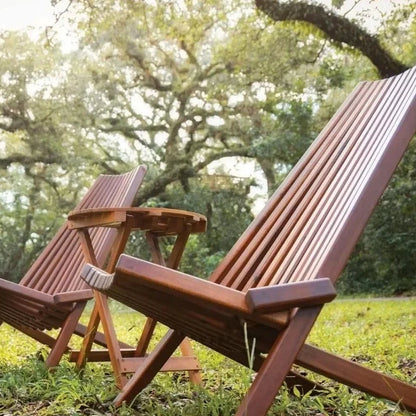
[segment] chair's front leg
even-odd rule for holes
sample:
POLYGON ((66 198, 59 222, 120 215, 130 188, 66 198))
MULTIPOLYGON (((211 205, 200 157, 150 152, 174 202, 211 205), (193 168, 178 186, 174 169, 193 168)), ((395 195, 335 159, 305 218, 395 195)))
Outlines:
POLYGON ((299 309, 295 314, 289 325, 278 336, 254 380, 250 388, 239 407, 235 416, 261 416, 266 414, 293 364, 300 349, 304 343, 322 307, 321 305, 314 307, 307 307, 299 309))
POLYGON ((76 363, 76 368, 79 370, 85 367, 87 361, 87 357, 92 347, 93 342, 97 332, 100 321, 100 317, 96 303, 93 308, 83 340, 76 363))
POLYGON ((68 316, 62 326, 58 336, 47 358, 45 363, 48 368, 54 367, 58 365, 63 355, 67 350, 68 344, 70 339, 74 332, 86 304, 86 302, 80 302, 76 304, 73 310, 68 316))

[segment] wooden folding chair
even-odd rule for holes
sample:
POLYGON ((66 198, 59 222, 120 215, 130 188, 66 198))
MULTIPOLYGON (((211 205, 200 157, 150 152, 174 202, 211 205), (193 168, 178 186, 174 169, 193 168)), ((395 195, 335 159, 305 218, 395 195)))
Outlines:
POLYGON ((306 344, 306 339, 324 303, 336 296, 333 287, 362 231, 416 130, 416 67, 398 76, 376 82, 363 82, 357 86, 260 213, 207 281, 124 255, 120 257, 114 274, 108 274, 90 265, 83 268, 82 277, 93 287, 159 321, 171 328, 143 365, 132 377, 117 397, 116 404, 131 400, 150 382, 184 337, 188 336, 244 365, 253 367, 258 373, 237 411, 237 415, 265 415, 283 382, 296 383, 308 388, 308 382, 290 369, 294 363, 376 396, 386 398, 411 411, 416 411, 416 387, 306 344), (254 349, 253 362, 248 364, 245 338, 254 349))
MULTIPOLYGON (((85 263, 80 243, 76 232, 69 229, 66 221, 54 237, 18 284, 0 278, 0 322, 5 322, 51 348, 45 364, 49 367, 58 365, 73 333, 84 337, 86 328, 78 322, 87 301, 93 297, 93 292, 80 277, 80 271, 85 263), (55 338, 45 332, 45 330, 60 328, 59 335, 55 338)), ((140 166, 130 172, 122 175, 101 175, 96 181, 76 208, 83 209, 97 207, 128 207, 132 204, 137 191, 141 184, 146 170, 144 166, 140 166)), ((92 243, 97 254, 97 264, 103 267, 118 236, 115 230, 105 229, 97 230, 92 235, 92 243)), ((98 333, 95 342, 101 345, 106 345, 103 335, 98 333)))

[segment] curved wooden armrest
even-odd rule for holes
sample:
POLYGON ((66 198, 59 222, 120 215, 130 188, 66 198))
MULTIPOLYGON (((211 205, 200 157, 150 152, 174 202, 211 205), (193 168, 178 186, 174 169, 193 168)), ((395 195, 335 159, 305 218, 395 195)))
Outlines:
POLYGON ((201 303, 205 305, 209 304, 215 307, 228 310, 232 310, 240 314, 248 314, 249 311, 245 301, 245 296, 242 292, 223 286, 162 266, 123 254, 119 259, 114 274, 109 274, 90 264, 85 265, 81 273, 81 277, 92 287, 98 290, 105 292, 109 290, 112 286, 117 284, 117 279, 122 279, 126 276, 133 277, 136 284, 154 288, 154 289, 191 301, 196 304, 201 303))
POLYGON ((96 208, 79 210, 70 212, 68 216, 68 225, 70 229, 77 229, 93 227, 117 227, 124 223, 128 222, 129 228, 145 231, 149 231, 161 235, 173 235, 183 231, 184 227, 189 227, 191 233, 201 233, 206 231, 206 217, 200 214, 188 211, 164 208, 150 207, 132 207, 119 208, 96 208))
POLYGON ((320 278, 314 280, 289 283, 285 284, 249 289, 246 295, 247 304, 252 312, 259 312, 263 313, 274 312, 290 308, 304 306, 312 306, 322 304, 333 300, 336 296, 336 291, 330 279, 326 278, 320 278))
POLYGON ((111 287, 116 287, 118 280, 129 279, 128 285, 146 286, 169 294, 178 299, 190 302, 196 305, 206 306, 235 314, 243 319, 247 319, 273 326, 281 327, 286 326, 290 318, 290 308, 297 305, 292 305, 280 308, 278 312, 266 313, 262 311, 252 310, 247 303, 246 293, 183 273, 169 268, 126 255, 121 255, 113 274, 106 273, 98 268, 88 264, 82 269, 81 276, 91 287, 111 295, 111 287))

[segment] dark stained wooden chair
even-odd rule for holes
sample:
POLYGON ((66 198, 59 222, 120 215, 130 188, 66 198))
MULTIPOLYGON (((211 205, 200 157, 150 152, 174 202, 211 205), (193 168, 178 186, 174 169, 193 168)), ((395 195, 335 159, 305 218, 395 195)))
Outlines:
MULTIPOLYGON (((87 301, 93 297, 93 291, 80 277, 80 272, 85 262, 77 232, 68 228, 66 221, 24 276, 19 284, 0 279, 0 323, 5 322, 51 348, 45 364, 49 367, 56 366, 66 350, 70 338, 74 333, 84 337, 86 328, 78 322, 87 301), (55 339, 44 331, 60 328, 59 334, 55 339)), ((79 204, 76 209, 100 207, 130 207, 141 184, 146 170, 144 166, 140 166, 130 172, 120 175, 100 175, 79 204)), ((92 241, 96 251, 98 264, 103 268, 117 237, 117 231, 109 229, 97 229, 92 236, 92 241)), ((101 345, 106 345, 102 334, 95 340, 101 345)))
POLYGON ((362 231, 416 130, 416 67, 398 76, 384 80, 360 83, 350 95, 253 222, 207 281, 122 254, 112 275, 90 265, 84 267, 82 277, 93 287, 159 321, 171 328, 140 369, 135 373, 116 398, 116 405, 132 400, 153 378, 185 335, 259 372, 239 407, 237 415, 259 416, 266 413, 284 381, 310 387, 307 380, 294 373, 291 365, 296 364, 376 396, 389 399, 412 411, 416 411, 416 387, 304 343, 323 305, 336 295, 333 287, 362 231), (246 339, 254 350, 252 363, 248 363, 246 339))

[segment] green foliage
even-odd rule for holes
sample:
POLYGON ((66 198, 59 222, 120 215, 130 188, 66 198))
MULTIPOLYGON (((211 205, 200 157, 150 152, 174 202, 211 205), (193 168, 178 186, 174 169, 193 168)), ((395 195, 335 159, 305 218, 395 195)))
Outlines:
POLYGON ((387 46, 395 55, 398 59, 410 66, 414 65, 416 60, 416 48, 415 44, 416 28, 416 3, 413 1, 404 1, 402 2, 398 2, 386 20, 382 30, 381 29, 380 37, 387 46))
MULTIPOLYGON (((231 179, 214 190, 202 178, 223 160, 225 165, 252 160, 267 180, 267 194, 272 192, 356 83, 376 76, 375 70, 365 58, 345 47, 324 40, 318 31, 301 22, 271 22, 248 0, 212 0, 201 2, 192 0, 148 2, 102 0, 95 2, 81 0, 71 3, 68 12, 61 16, 61 22, 68 21, 68 35, 80 42, 77 50, 64 52, 54 38, 17 32, 0 33, 0 251, 0 275, 9 279, 18 280, 98 173, 112 173, 126 170, 139 163, 148 164, 149 172, 136 204, 159 204, 206 213, 210 221, 207 236, 193 237, 183 263, 185 269, 206 276, 249 222, 251 201, 247 199, 249 184, 240 185, 231 179)), ((405 196, 413 191, 410 178, 414 165, 408 162, 408 172, 400 172, 393 192, 383 200, 386 206, 370 226, 352 261, 341 286, 346 290, 399 291, 411 289, 412 261, 415 243, 407 231, 413 227, 411 198, 405 196), (407 222, 389 216, 395 212, 409 214, 407 222), (376 249, 376 240, 384 250, 376 249)), ((389 50, 409 65, 415 62, 415 7, 412 1, 395 6, 391 14, 383 17, 380 33, 389 50)), ((132 247, 141 256, 149 256, 138 236, 132 247)), ((216 167, 216 174, 233 175, 232 170, 216 167)), ((334 9, 346 6, 342 0, 333 0, 334 9)))
MULTIPOLYGON (((52 415, 70 416, 79 415, 102 416, 106 415, 133 416, 157 415, 170 416, 188 415, 217 416, 233 415, 251 381, 251 371, 194 342, 194 349, 202 365, 204 386, 199 388, 191 386, 184 374, 158 374, 149 386, 139 394, 131 406, 124 405, 116 410, 110 402, 117 393, 109 364, 89 363, 82 375, 76 372, 73 365, 64 360, 54 372, 48 372, 38 357, 43 354, 36 351, 40 345, 4 324, 0 328, 0 414, 45 416, 52 415)), ((346 299, 333 302, 325 307, 309 337, 309 342, 377 370, 387 373, 411 383, 416 375, 416 367, 413 359, 416 341, 413 335, 416 328, 416 303, 415 299, 377 300, 364 299, 356 301, 346 299)), ((311 373, 307 375, 324 384, 327 393, 316 395, 302 395, 295 389, 292 395, 283 387, 268 414, 272 416, 353 415, 408 415, 395 404, 371 397, 311 373)), ((118 335, 124 340, 131 343, 136 341, 144 321, 139 315, 112 302, 111 306, 118 335)), ((155 337, 160 338, 166 329, 159 327, 155 337)))
POLYGON ((368 225, 355 252, 340 282, 340 287, 344 293, 355 293, 360 292, 369 293, 390 294, 415 293, 415 284, 414 286, 416 265, 416 239, 413 232, 416 222, 416 144, 413 140, 407 152, 368 225))

